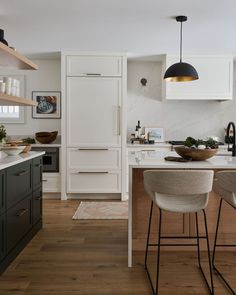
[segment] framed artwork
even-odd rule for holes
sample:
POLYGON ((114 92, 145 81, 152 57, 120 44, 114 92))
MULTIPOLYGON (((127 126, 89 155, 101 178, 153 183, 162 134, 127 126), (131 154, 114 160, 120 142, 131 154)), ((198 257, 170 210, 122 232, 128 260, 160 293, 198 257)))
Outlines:
POLYGON ((155 127, 145 127, 145 137, 148 138, 150 139, 148 140, 153 140, 157 143, 160 142, 164 142, 164 130, 163 128, 155 127))
POLYGON ((38 104, 37 106, 33 107, 32 108, 32 118, 39 119, 59 119, 61 116, 61 92, 59 91, 33 91, 32 94, 32 100, 38 104))

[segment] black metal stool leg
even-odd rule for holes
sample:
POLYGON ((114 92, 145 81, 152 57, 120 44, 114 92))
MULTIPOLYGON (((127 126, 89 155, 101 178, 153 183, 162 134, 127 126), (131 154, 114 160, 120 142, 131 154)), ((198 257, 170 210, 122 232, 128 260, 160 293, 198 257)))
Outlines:
POLYGON ((157 269, 156 286, 156 295, 158 295, 159 280, 160 266, 160 255, 161 241, 161 237, 162 221, 162 211, 160 208, 159 213, 159 222, 158 239, 158 245, 157 262, 157 269))
POLYGON ((199 234, 198 219, 198 214, 197 212, 195 213, 196 225, 197 241, 197 245, 198 257, 198 261, 199 267, 201 270, 201 265, 200 258, 201 260, 200 251, 199 238, 199 234))
POLYGON ((210 251, 209 238, 208 232, 207 221, 205 210, 203 209, 204 220, 206 236, 207 245, 208 259, 210 275, 211 285, 211 289, 207 281, 206 279, 206 283, 207 283, 210 293, 211 292, 212 295, 214 295, 214 289, 213 276, 212 272, 211 257, 210 251))
POLYGON ((215 259, 216 244, 217 242, 218 232, 220 220, 221 213, 222 203, 223 199, 221 197, 219 208, 217 220, 216 230, 215 235, 214 244, 212 257, 212 261, 213 269, 215 269, 214 263, 215 259))
POLYGON ((158 239, 158 243, 156 244, 149 244, 151 225, 152 219, 153 203, 154 202, 152 202, 150 210, 149 222, 148 229, 147 241, 146 245, 145 262, 145 269, 147 273, 149 279, 153 294, 156 295, 158 295, 159 279, 160 260, 160 247, 161 243, 160 242, 161 238, 161 234, 162 216, 162 212, 160 208, 159 222, 158 239), (157 267, 156 286, 156 291, 154 288, 152 281, 147 265, 148 252, 149 246, 158 246, 157 261, 157 267))
POLYGON ((204 221, 206 234, 207 248, 208 252, 209 270, 210 272, 211 286, 210 286, 203 270, 201 264, 200 246, 199 239, 199 230, 198 219, 198 215, 197 211, 195 214, 196 222, 197 245, 198 257, 198 262, 199 268, 204 279, 209 290, 212 295, 214 294, 214 289, 212 271, 211 262, 210 251, 208 234, 207 223, 206 217, 205 210, 203 210, 204 217, 204 221))
POLYGON ((221 214, 222 204, 223 200, 221 197, 219 208, 217 220, 216 230, 214 244, 213 250, 212 263, 213 269, 218 276, 220 277, 231 292, 234 295, 236 295, 236 293, 229 284, 218 269, 216 268, 215 263, 215 257, 216 247, 219 246, 223 246, 228 247, 226 246, 231 246, 235 247, 236 245, 217 245, 218 232, 220 220, 221 214))
POLYGON ((145 269, 147 269, 147 258, 148 254, 149 242, 150 234, 151 226, 152 216, 153 206, 153 202, 152 200, 151 205, 149 219, 148 232, 146 244, 145 260, 145 269))

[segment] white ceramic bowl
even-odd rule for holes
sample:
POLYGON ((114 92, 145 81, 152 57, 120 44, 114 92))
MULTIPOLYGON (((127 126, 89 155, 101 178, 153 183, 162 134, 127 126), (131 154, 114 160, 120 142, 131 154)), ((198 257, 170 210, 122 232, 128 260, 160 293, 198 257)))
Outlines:
POLYGON ((4 147, 0 150, 2 151, 8 155, 9 156, 15 156, 19 154, 23 151, 26 146, 12 146, 8 147, 4 147))

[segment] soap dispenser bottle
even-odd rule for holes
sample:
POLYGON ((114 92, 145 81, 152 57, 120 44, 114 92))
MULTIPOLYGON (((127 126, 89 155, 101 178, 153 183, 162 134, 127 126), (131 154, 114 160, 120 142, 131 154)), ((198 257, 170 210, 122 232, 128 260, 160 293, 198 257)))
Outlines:
POLYGON ((138 138, 141 138, 142 131, 140 123, 140 121, 138 121, 138 125, 136 127, 137 132, 138 136, 138 138))

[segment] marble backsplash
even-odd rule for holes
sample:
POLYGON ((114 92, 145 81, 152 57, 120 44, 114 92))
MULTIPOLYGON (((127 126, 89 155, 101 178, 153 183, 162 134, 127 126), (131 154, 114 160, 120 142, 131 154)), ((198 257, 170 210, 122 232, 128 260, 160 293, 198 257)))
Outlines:
POLYGON ((224 139, 224 131, 229 121, 236 121, 236 100, 222 102, 214 101, 168 101, 162 100, 161 89, 162 74, 161 71, 161 64, 157 62, 146 62, 132 61, 128 63, 128 114, 127 118, 128 124, 127 136, 133 133, 139 119, 142 127, 163 127, 165 134, 165 140, 182 140, 189 136, 203 139, 209 136, 217 136, 222 142, 224 139), (143 87, 139 81, 143 77, 147 79, 147 86, 143 87))

